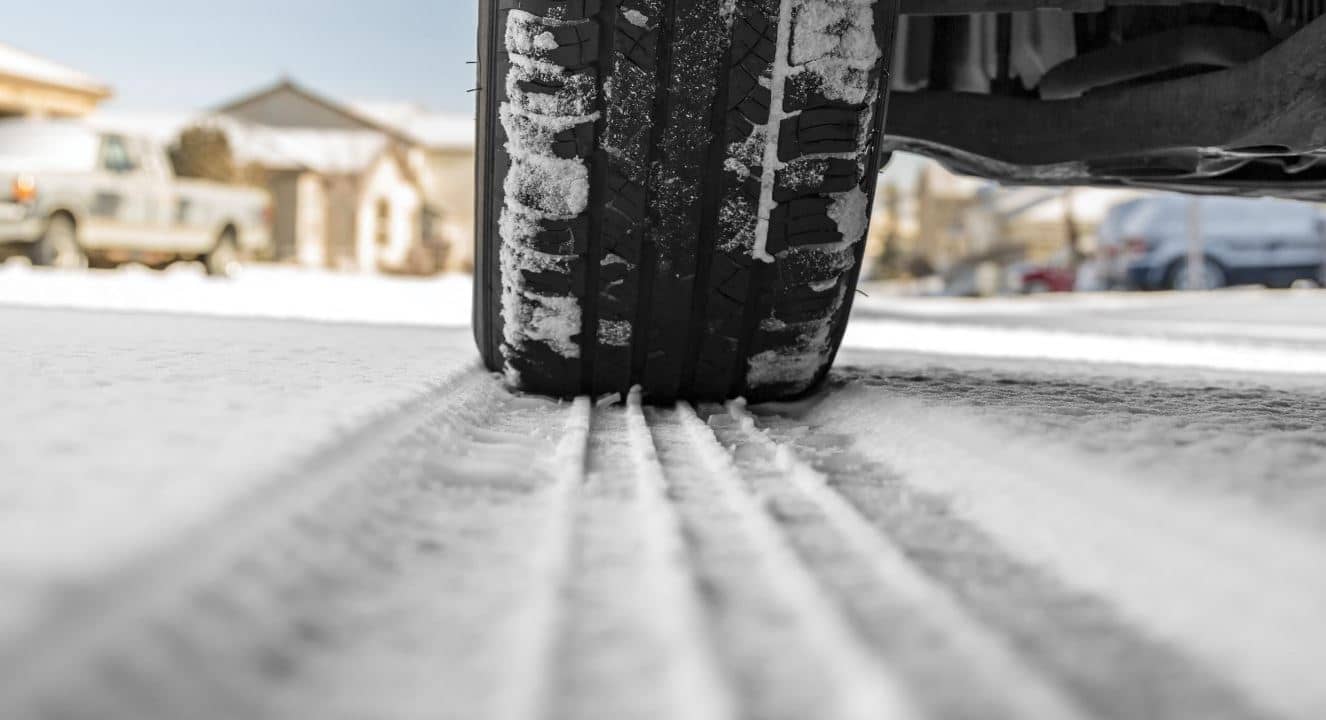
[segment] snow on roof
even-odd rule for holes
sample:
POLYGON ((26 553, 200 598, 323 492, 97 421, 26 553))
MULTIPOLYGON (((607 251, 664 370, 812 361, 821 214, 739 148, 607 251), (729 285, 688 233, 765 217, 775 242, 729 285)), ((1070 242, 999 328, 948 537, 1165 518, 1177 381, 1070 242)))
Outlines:
POLYGON ((0 74, 27 79, 51 85, 104 95, 109 94, 109 88, 100 82, 87 75, 49 60, 36 56, 0 42, 0 74))
POLYGON ((472 149, 475 144, 475 119, 472 113, 457 113, 433 112, 416 103, 402 102, 355 102, 350 104, 351 110, 367 119, 405 134, 434 149, 472 149))
POLYGON ((337 130, 302 128, 279 128, 230 122, 226 127, 236 161, 243 164, 254 163, 270 168, 303 168, 326 174, 344 174, 357 173, 367 169, 380 158, 389 145, 390 139, 383 133, 365 130, 337 130))

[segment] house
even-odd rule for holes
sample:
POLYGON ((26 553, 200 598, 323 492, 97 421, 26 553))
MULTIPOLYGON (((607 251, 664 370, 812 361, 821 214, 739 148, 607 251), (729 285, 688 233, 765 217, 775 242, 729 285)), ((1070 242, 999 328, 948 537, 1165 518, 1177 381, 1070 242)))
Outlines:
MULTIPOLYGON (((463 203, 449 201, 448 183, 436 159, 445 154, 411 129, 383 121, 285 80, 212 110, 212 120, 228 133, 237 164, 260 169, 275 201, 274 242, 277 261, 295 261, 305 265, 384 272, 430 273, 455 265, 449 258, 458 245, 468 252, 453 228, 473 215, 463 203)), ((461 191, 472 193, 472 179, 466 178, 461 191)))
POLYGON ((51 61, 0 43, 0 117, 28 116, 37 117, 82 117, 92 112, 97 106, 111 96, 111 90, 100 82, 82 73, 51 61))
POLYGON ((420 144, 426 169, 419 173, 428 201, 440 211, 441 221, 440 232, 447 245, 448 270, 467 271, 472 269, 474 256, 476 127, 473 113, 448 113, 430 112, 414 103, 359 103, 351 106, 360 116, 372 119, 416 139, 420 144))

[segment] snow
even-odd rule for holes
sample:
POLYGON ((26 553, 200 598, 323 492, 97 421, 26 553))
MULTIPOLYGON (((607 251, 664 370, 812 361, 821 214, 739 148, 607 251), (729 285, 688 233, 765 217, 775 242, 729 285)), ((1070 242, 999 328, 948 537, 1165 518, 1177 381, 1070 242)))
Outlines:
POLYGON ((1312 377, 1326 374, 1326 318, 1321 293, 1235 290, 1197 296, 1178 294, 1082 294, 1040 298, 1010 298, 985 301, 877 297, 859 298, 844 342, 847 348, 970 358, 1015 359, 1057 363, 1127 366, 1255 373, 1312 377))
POLYGON ((1326 349, 1310 350, 1287 347, 1259 347, 1198 340, 1184 341, 1137 337, 1124 337, 1069 331, 990 327, 966 325, 865 320, 849 325, 846 345, 853 348, 959 356, 1102 363, 1275 373, 1326 375, 1326 349))
MULTIPOLYGON (((780 135, 783 121, 794 114, 787 112, 785 98, 787 82, 792 70, 789 57, 792 40, 792 22, 794 2, 781 2, 777 33, 777 42, 768 84, 770 91, 769 116, 763 133, 753 133, 748 143, 758 140, 762 149, 759 205, 756 211, 757 222, 751 256, 755 259, 771 264, 776 260, 767 250, 771 218, 776 205, 774 198, 777 174, 783 165, 778 156, 780 135)), ((732 152, 732 156, 739 157, 738 152, 732 152)))
POLYGON ((1076 720, 1088 717, 1077 703, 1039 677, 1035 670, 1024 662, 1006 640, 978 623, 951 593, 928 577, 906 558, 905 554, 872 526, 870 521, 844 496, 832 488, 830 478, 817 470, 788 445, 779 443, 760 427, 742 402, 732 402, 728 410, 755 444, 769 451, 799 491, 823 511, 828 520, 839 528, 855 552, 870 566, 872 571, 893 594, 934 625, 945 642, 960 646, 962 655, 979 669, 979 676, 985 678, 1016 707, 1016 716, 1022 720, 1076 720))
POLYGON ((416 103, 357 101, 349 104, 353 110, 369 119, 414 138, 429 148, 443 150, 472 150, 476 140, 476 121, 473 113, 432 111, 416 103))
POLYGON ((1079 590, 1110 599, 1132 622, 1193 652, 1287 717, 1313 717, 1326 711, 1326 693, 1315 679, 1326 656, 1326 627, 1319 609, 1326 604, 1326 560, 1319 537, 1281 523, 1222 497, 1158 487, 1147 480, 1149 473, 1121 474, 1107 462, 1093 461, 1060 438, 1074 433, 1068 425, 1057 435, 1022 436, 957 401, 934 404, 865 389, 850 395, 836 395, 805 419, 824 432, 856 433, 870 427, 870 440, 852 445, 867 457, 886 462, 910 484, 936 495, 954 498, 952 508, 957 516, 985 530, 1006 550, 1049 569, 1079 590), (1287 652, 1282 632, 1294 627, 1296 652, 1287 652))
POLYGON ((244 267, 237 276, 229 279, 208 278, 198 264, 178 265, 163 273, 136 266, 75 274, 56 272, 11 261, 0 266, 0 306, 127 312, 147 312, 202 316, 302 320, 339 323, 468 328, 471 321, 472 285, 469 276, 447 275, 432 279, 387 278, 368 274, 358 275, 274 266, 253 265, 244 267))
MULTIPOLYGON (((0 573, 5 579, 0 596, 0 644, 63 584, 88 581, 143 554, 156 543, 195 526, 324 443, 374 417, 394 410, 448 376, 475 366, 467 329, 404 332, 390 328, 258 320, 213 319, 185 314, 109 313, 0 306, 0 323, 9 339, 0 346, 0 430, 0 573)), ((97 290, 64 300, 99 304, 108 285, 92 282, 97 290)), ((6 271, 0 287, 14 293, 13 273, 6 271)))
POLYGON ((790 613, 802 617, 805 651, 831 664, 826 668, 833 683, 833 695, 822 698, 824 715, 849 720, 872 720, 884 717, 918 717, 915 708, 893 672, 868 651, 859 637, 829 605, 829 601, 765 508, 761 499, 744 488, 742 474, 733 457, 715 436, 712 429, 688 407, 682 406, 677 410, 683 427, 700 454, 700 459, 742 529, 759 548, 763 563, 759 571, 793 609, 790 613))
POLYGON ((307 169, 326 174, 355 174, 365 171, 382 156, 391 141, 383 133, 367 130, 339 130, 304 128, 276 128, 230 121, 224 121, 236 162, 241 164, 256 163, 269 168, 307 169))
MULTIPOLYGON (((510 717, 643 689, 696 717, 773 716, 772 707, 800 717, 843 718, 978 707, 977 717, 1072 718, 1110 708, 1117 717, 1322 717, 1326 702, 1318 671, 1326 662, 1326 490, 1326 293, 1249 291, 961 301, 864 297, 829 389, 795 406, 641 409, 639 395, 570 404, 509 395, 479 366, 468 324, 470 285, 464 278, 412 280, 252 266, 233 281, 210 280, 195 270, 55 273, 11 263, 0 268, 0 398, 0 668, 27 683, 52 668, 70 673, 49 685, 62 699, 100 698, 94 667, 131 668, 146 691, 97 717, 142 719, 164 694, 182 708, 218 697, 277 698, 259 717, 417 717, 441 697, 457 718, 510 717), (252 673, 253 657, 278 656, 298 673, 252 673), (120 653, 78 655, 103 643, 120 653), (202 614, 200 606, 248 610, 202 614)), ((19 705, 0 692, 0 714, 19 705)))

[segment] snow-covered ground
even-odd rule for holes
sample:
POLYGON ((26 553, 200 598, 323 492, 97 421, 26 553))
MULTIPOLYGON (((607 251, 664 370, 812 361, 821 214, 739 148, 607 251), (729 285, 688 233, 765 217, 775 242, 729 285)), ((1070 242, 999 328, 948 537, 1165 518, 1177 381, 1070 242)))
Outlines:
POLYGON ((343 274, 259 265, 247 266, 233 279, 207 278, 200 263, 182 263, 160 273, 133 264, 113 271, 62 273, 32 267, 18 260, 0 264, 0 305, 114 311, 139 311, 214 316, 305 320, 348 323, 466 327, 470 326, 471 286, 468 276, 447 275, 432 279, 386 278, 368 275, 343 274))
POLYGON ((190 271, 57 275, 9 264, 0 276, 0 678, 0 718, 731 718, 1228 719, 1326 717, 1326 375, 1326 293, 1231 292, 1208 295, 1105 295, 983 301, 862 298, 832 385, 820 397, 790 406, 649 408, 511 397, 477 365, 468 327, 470 289, 464 278, 412 281, 252 268, 234 281, 215 282, 190 271))

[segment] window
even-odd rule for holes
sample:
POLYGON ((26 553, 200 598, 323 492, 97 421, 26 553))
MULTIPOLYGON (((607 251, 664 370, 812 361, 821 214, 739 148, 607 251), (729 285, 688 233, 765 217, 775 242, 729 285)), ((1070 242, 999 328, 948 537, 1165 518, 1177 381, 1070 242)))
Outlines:
POLYGON ((115 173, 127 173, 137 170, 137 165, 130 152, 127 144, 123 138, 118 136, 106 136, 103 141, 101 157, 101 166, 104 170, 115 173))
POLYGON ((387 248, 391 243, 391 235, 390 231, 391 219, 391 210, 390 205, 387 199, 383 198, 378 200, 376 206, 376 243, 378 248, 387 248))

